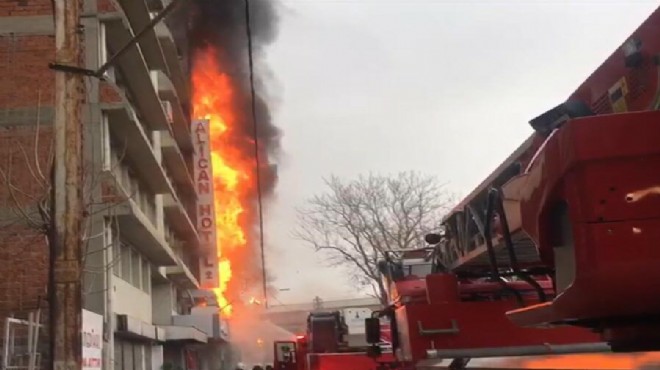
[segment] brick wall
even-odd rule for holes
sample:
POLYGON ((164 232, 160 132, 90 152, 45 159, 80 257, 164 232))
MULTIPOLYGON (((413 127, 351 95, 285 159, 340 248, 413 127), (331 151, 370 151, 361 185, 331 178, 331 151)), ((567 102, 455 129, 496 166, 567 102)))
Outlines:
MULTIPOLYGON (((4 327, 5 318, 11 316, 23 319, 27 318, 28 312, 42 308, 42 324, 48 324, 47 284, 49 252, 43 231, 38 228, 44 223, 35 208, 35 199, 46 195, 45 184, 41 179, 35 164, 35 155, 39 160, 42 171, 47 178, 50 169, 46 164, 49 153, 52 136, 50 125, 40 127, 38 145, 35 146, 36 126, 0 127, 0 277, 0 319, 4 327)), ((47 332, 44 328, 41 333, 39 350, 43 359, 47 359, 47 332)), ((14 339, 20 342, 26 339, 18 331, 14 339)), ((2 331, 0 338, 5 335, 2 331)))
POLYGON ((52 14, 52 0, 2 0, 0 3, 0 16, 31 16, 52 14))
MULTIPOLYGON (((45 195, 50 169, 47 164, 52 142, 52 113, 54 102, 54 87, 55 73, 48 68, 48 63, 54 60, 54 35, 1 34, 0 39, 0 241, 0 323, 4 326, 6 316, 10 316, 25 319, 28 313, 40 307, 42 311, 41 322, 48 324, 47 284, 49 253, 44 233, 38 228, 43 221, 36 210, 36 199, 45 195), (36 165, 35 156, 40 164, 39 168, 46 180, 42 180, 36 165), (38 136, 36 129, 37 118, 40 122, 38 136)), ((52 14, 52 0, 0 0, 0 17, 42 16, 52 14)), ((39 350, 43 360, 47 360, 47 327, 41 330, 39 350)), ((19 342, 23 339, 18 332, 15 339, 19 342)))
POLYGON ((99 12, 102 13, 109 13, 119 11, 117 10, 121 8, 117 5, 116 0, 98 0, 97 7, 99 12))
POLYGON ((47 36, 43 35, 33 36, 0 35, 0 110, 11 108, 30 107, 38 105, 39 100, 42 105, 53 105, 54 97, 55 72, 48 68, 48 64, 54 60, 55 45, 53 36, 47 36))

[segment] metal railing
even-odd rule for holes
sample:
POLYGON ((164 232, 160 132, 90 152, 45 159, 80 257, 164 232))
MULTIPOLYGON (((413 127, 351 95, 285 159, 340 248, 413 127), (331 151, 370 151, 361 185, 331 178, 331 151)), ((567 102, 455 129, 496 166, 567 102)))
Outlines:
POLYGON ((41 325, 41 309, 28 313, 28 319, 24 320, 11 317, 5 318, 5 326, 2 362, 2 370, 21 369, 33 370, 40 369, 41 355, 39 351, 39 342, 41 325))

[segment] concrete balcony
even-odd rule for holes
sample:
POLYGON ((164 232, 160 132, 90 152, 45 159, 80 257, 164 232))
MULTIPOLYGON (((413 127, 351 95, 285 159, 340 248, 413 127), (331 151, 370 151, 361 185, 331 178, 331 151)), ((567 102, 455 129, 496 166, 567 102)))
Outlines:
POLYGON ((169 133, 164 133, 161 137, 161 145, 164 163, 167 169, 167 171, 178 188, 187 193, 196 196, 194 183, 188 166, 184 158, 182 153, 174 140, 169 133))
POLYGON ((156 268, 152 268, 151 271, 151 275, 152 289, 157 284, 165 284, 170 283, 166 275, 166 268, 168 267, 158 267, 156 268))
POLYGON ((206 333, 196 328, 187 326, 159 326, 160 329, 164 330, 165 334, 164 341, 167 342, 198 343, 208 343, 208 337, 206 333))
POLYGON ((196 228, 182 204, 180 200, 173 195, 166 195, 163 200, 164 212, 168 222, 176 232, 183 236, 195 247, 199 245, 200 243, 196 228))
POLYGON ((108 123, 110 134, 114 142, 118 143, 121 153, 124 158, 119 158, 129 160, 140 176, 155 194, 165 194, 173 192, 171 186, 162 167, 154 153, 152 145, 145 130, 139 122, 137 117, 129 103, 125 101, 122 103, 116 103, 102 104, 101 108, 108 117, 108 123))
MULTIPOLYGON (((125 82, 129 97, 137 110, 137 114, 147 125, 152 130, 167 131, 171 129, 160 99, 154 86, 151 74, 140 47, 135 46, 131 48, 121 57, 117 61, 116 71, 121 75, 121 80, 125 82)), ((113 53, 126 45, 133 38, 133 33, 126 23, 122 13, 104 14, 100 19, 106 26, 106 40, 109 48, 113 53)), ((143 0, 135 0, 135 3, 143 3, 143 0)))
MULTIPOLYGON (((118 0, 130 24, 133 33, 137 33, 146 28, 152 19, 152 14, 146 0, 118 0)), ((159 40, 154 29, 150 29, 139 42, 140 48, 143 52, 150 70, 161 70, 169 74, 169 69, 162 51, 159 40)), ((148 0, 152 5, 157 2, 153 0, 148 0)))
POLYGON ((162 328, 156 326, 152 324, 131 316, 124 314, 116 314, 115 327, 113 328, 116 335, 125 338, 139 340, 155 341, 162 340, 166 337, 166 331, 162 328))
POLYGON ((170 30, 165 23, 161 22, 155 26, 155 31, 161 43, 162 51, 169 69, 169 75, 176 90, 178 96, 183 104, 188 104, 189 94, 189 85, 188 80, 183 70, 176 43, 170 30))
POLYGON ((165 274, 167 278, 176 284, 187 289, 199 289, 199 283, 186 264, 178 257, 178 262, 176 266, 169 266, 165 267, 165 274))
POLYGON ((113 206, 113 210, 117 218, 119 228, 121 235, 127 239, 137 250, 157 266, 176 266, 179 260, 166 241, 162 233, 156 228, 156 215, 150 215, 141 208, 140 206, 126 190, 119 179, 113 173, 110 178, 114 180, 113 186, 114 190, 123 201, 113 206))
POLYGON ((194 307, 191 311, 191 315, 183 315, 173 316, 173 323, 177 325, 197 328, 205 333, 209 339, 227 341, 229 341, 229 329, 227 321, 220 317, 218 307, 194 307))
POLYGON ((172 130, 173 136, 180 148, 185 151, 193 151, 192 137, 190 127, 190 122, 184 113, 179 95, 175 86, 168 76, 161 72, 155 72, 157 76, 157 88, 159 96, 162 100, 167 102, 170 104, 166 104, 170 107, 172 130))

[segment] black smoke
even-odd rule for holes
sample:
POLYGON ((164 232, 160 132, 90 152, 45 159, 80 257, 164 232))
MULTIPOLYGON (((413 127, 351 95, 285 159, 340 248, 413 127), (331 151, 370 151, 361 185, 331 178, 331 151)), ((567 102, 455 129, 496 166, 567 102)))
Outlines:
MULTIPOLYGON (((276 39, 278 27, 278 0, 249 0, 249 13, 253 62, 254 68, 253 74, 255 90, 254 101, 256 120, 253 120, 252 111, 253 96, 250 81, 249 47, 247 27, 246 0, 191 0, 184 16, 188 27, 185 27, 187 50, 181 50, 184 55, 188 55, 191 70, 195 69, 196 55, 212 51, 221 68, 221 72, 228 75, 232 85, 234 110, 236 124, 227 134, 233 146, 240 149, 244 155, 255 156, 254 138, 256 121, 256 135, 259 145, 259 151, 261 192, 264 200, 272 194, 277 180, 277 166, 272 159, 279 153, 281 132, 274 123, 269 104, 271 73, 264 59, 266 48, 276 39)), ((260 297, 262 280, 257 207, 257 194, 254 194, 254 207, 244 214, 240 223, 249 227, 248 248, 237 248, 232 251, 225 251, 225 256, 233 261, 243 261, 239 266, 232 264, 232 277, 228 286, 228 295, 236 311, 253 312, 249 310, 240 310, 236 295, 241 291, 247 290, 260 297), (250 261, 255 263, 244 263, 250 261)))
MULTIPOLYGON (((194 69, 195 53, 212 47, 224 72, 230 76, 234 86, 234 100, 239 123, 233 142, 242 147, 246 153, 254 149, 255 126, 252 117, 252 99, 248 53, 246 0, 194 0, 189 16, 188 39, 190 60, 194 69)), ((268 78, 271 74, 264 60, 265 48, 275 40, 279 26, 276 0, 249 0, 249 14, 254 68, 256 129, 260 149, 261 175, 262 190, 266 196, 273 191, 277 178, 277 173, 269 158, 279 153, 281 132, 274 123, 268 102, 268 78)))

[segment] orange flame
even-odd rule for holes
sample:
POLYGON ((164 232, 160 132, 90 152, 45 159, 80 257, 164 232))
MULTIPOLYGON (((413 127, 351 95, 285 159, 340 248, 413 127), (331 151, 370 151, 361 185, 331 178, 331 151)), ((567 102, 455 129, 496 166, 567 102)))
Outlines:
POLYGON ((251 175, 255 167, 252 157, 238 146, 236 130, 239 123, 235 112, 234 99, 231 79, 223 70, 216 57, 215 49, 207 48, 196 53, 194 60, 194 68, 192 72, 193 104, 193 116, 210 120, 210 136, 213 179, 217 252, 219 271, 219 286, 214 291, 223 314, 230 317, 232 310, 232 302, 229 297, 229 288, 232 277, 232 268, 238 261, 233 261, 233 251, 246 247, 247 242, 244 219, 248 210, 248 204, 253 187, 251 175))
POLYGON ((585 369, 604 370, 639 369, 650 366, 657 366, 660 362, 660 353, 645 353, 609 354, 586 354, 574 355, 552 356, 536 358, 525 360, 520 368, 531 369, 585 369))

